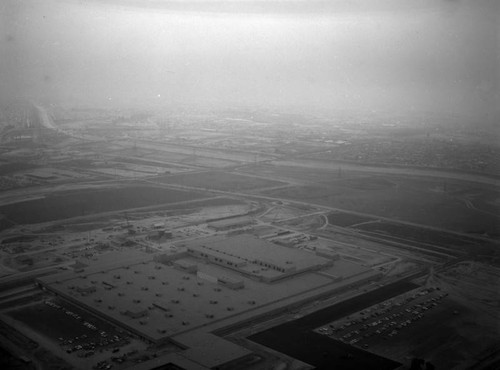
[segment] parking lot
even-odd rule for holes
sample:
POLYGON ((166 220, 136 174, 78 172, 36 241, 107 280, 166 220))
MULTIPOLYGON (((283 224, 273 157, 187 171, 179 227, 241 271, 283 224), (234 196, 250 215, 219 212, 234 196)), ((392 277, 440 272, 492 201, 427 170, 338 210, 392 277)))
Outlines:
MULTIPOLYGON (((406 294, 390 299, 341 319, 326 324, 319 328, 315 329, 315 332, 357 347, 368 349, 384 340, 388 340, 396 337, 413 326, 441 304, 448 293, 432 288, 422 288, 406 294)), ((450 314, 458 314, 458 311, 454 311, 450 314)))
POLYGON ((26 324, 58 344, 62 352, 81 359, 94 360, 97 364, 95 368, 100 369, 108 369, 115 365, 126 361, 130 356, 134 355, 128 348, 133 339, 130 334, 69 303, 56 298, 51 298, 9 313, 9 316, 26 324), (110 361, 99 361, 104 356, 110 358, 110 361))
POLYGON ((88 320, 83 317, 89 315, 65 304, 60 304, 51 300, 45 300, 43 304, 67 316, 70 320, 73 319, 82 327, 72 335, 67 335, 58 337, 59 344, 69 353, 77 352, 77 357, 89 357, 95 354, 95 351, 112 350, 119 349, 119 347, 129 343, 128 336, 121 331, 106 323, 94 320, 88 320))

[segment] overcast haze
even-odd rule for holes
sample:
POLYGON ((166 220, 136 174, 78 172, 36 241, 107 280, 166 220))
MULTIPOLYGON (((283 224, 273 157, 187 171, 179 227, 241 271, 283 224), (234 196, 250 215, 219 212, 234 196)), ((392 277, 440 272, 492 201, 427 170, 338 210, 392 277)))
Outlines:
POLYGON ((500 65, 499 48, 498 1, 337 1, 310 3, 284 1, 271 4, 241 2, 219 3, 199 1, 180 6, 178 2, 149 1, 3 0, 1 4, 1 55, 0 76, 2 97, 21 96, 53 102, 102 105, 106 102, 129 105, 157 104, 208 104, 218 107, 237 105, 271 105, 334 109, 414 110, 451 112, 492 119, 498 113, 500 65))

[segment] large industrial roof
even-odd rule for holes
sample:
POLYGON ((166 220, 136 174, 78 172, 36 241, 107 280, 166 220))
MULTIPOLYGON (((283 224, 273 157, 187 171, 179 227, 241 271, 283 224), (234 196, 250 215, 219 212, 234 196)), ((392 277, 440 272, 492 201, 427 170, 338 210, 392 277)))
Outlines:
POLYGON ((325 258, 317 256, 312 253, 297 249, 280 246, 263 239, 247 234, 243 234, 225 238, 217 238, 197 240, 189 244, 189 246, 204 246, 246 260, 253 260, 257 259, 274 263, 279 266, 286 266, 291 263, 295 266, 297 270, 301 270, 327 264, 329 260, 325 258))
MULTIPOLYGON (((284 299, 338 282, 337 276, 312 272, 301 274, 300 278, 291 278, 270 284, 255 280, 234 270, 190 256, 185 251, 169 256, 165 263, 153 262, 153 256, 132 262, 128 259, 121 265, 119 261, 107 266, 100 265, 78 273, 66 273, 49 277, 43 277, 38 280, 63 295, 128 327, 132 330, 153 341, 158 341, 245 313, 284 299), (243 287, 236 289, 218 283, 218 281, 243 281, 243 287), (196 265, 196 270, 189 272, 180 270, 176 265, 175 261, 182 261, 181 265, 196 265), (79 287, 95 287, 95 292, 90 289, 79 291, 79 287)), ((329 260, 310 253, 279 246, 250 236, 237 236, 232 238, 204 240, 198 242, 246 258, 271 259, 280 263, 291 261, 298 266, 307 267, 316 264, 323 264, 329 260)), ((352 264, 346 261, 337 261, 340 265, 352 264)))

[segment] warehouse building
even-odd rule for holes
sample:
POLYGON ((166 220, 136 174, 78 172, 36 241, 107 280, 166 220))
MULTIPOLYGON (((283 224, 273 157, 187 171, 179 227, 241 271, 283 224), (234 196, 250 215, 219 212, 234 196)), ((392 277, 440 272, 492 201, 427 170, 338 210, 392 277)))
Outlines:
POLYGON ((196 241, 187 246, 187 252, 191 256, 238 271, 240 273, 268 283, 304 272, 318 270, 325 267, 333 265, 334 258, 327 258, 296 249, 280 246, 254 236, 245 234, 226 238, 216 237, 208 240, 196 241))
POLYGON ((315 297, 329 294, 345 285, 355 283, 348 277, 357 273, 357 280, 373 279, 377 272, 349 261, 321 257, 309 252, 278 246, 250 235, 240 235, 228 238, 219 237, 196 240, 175 252, 159 253, 132 260, 128 258, 121 262, 115 257, 113 263, 94 265, 79 273, 71 271, 37 278, 38 284, 76 304, 126 329, 146 341, 157 344, 168 341, 187 349, 179 353, 188 358, 200 358, 200 364, 212 368, 249 354, 248 350, 233 344, 228 348, 228 342, 210 333, 217 330, 240 324, 302 302, 308 302, 315 297), (208 354, 206 344, 189 342, 204 335, 214 349, 208 354))

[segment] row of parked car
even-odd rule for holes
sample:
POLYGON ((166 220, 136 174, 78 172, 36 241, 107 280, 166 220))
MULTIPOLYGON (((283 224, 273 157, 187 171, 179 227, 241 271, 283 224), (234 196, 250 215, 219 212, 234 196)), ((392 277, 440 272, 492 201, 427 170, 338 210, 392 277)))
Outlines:
MULTIPOLYGON (((364 341, 371 337, 380 336, 384 339, 388 339, 398 334, 401 330, 424 317, 426 311, 435 307, 439 304, 442 299, 448 295, 447 293, 442 293, 425 300, 418 299, 418 303, 409 306, 409 303, 421 297, 426 295, 432 291, 426 290, 422 291, 398 303, 390 302, 386 302, 369 309, 360 312, 357 318, 343 322, 339 325, 333 323, 329 325, 318 329, 319 334, 328 335, 333 338, 353 345, 361 341, 364 341)), ((361 346, 368 349, 368 344, 366 343, 361 346)))

